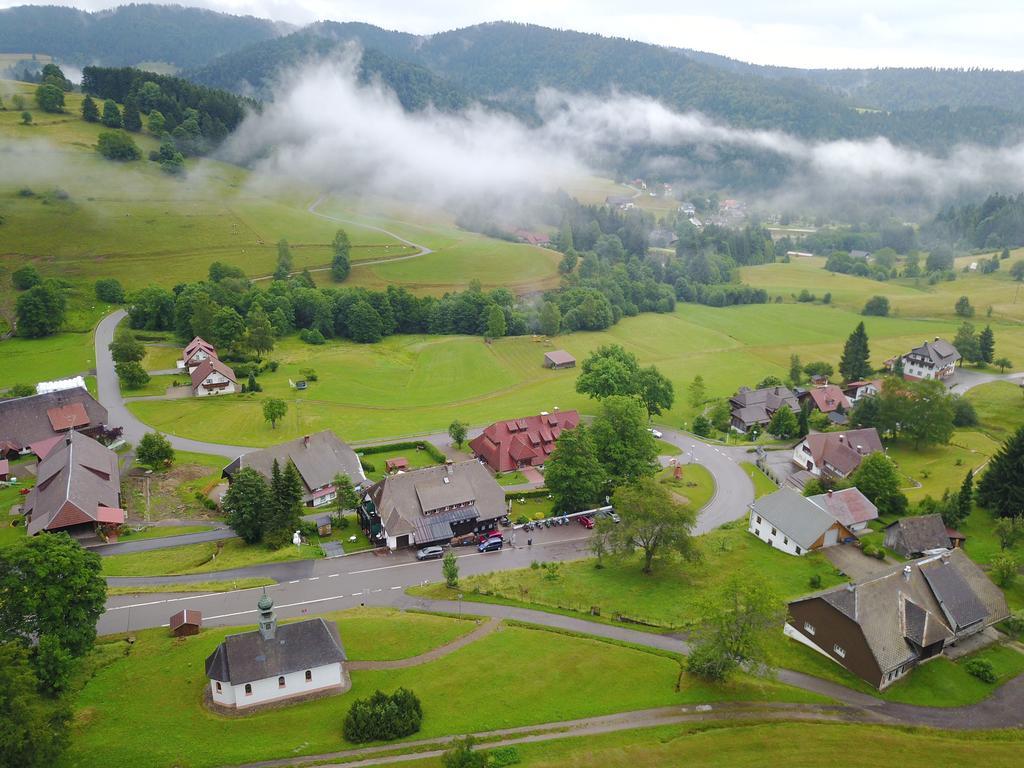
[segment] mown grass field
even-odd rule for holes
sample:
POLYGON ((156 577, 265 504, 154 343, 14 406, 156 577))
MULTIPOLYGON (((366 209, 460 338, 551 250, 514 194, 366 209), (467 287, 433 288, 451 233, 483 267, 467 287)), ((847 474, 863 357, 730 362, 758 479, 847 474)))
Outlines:
POLYGON ((965 395, 975 407, 979 420, 979 429, 1001 443, 1007 439, 1024 424, 1024 388, 1015 382, 997 381, 975 387, 965 395))
POLYGON ((296 547, 290 546, 276 550, 260 545, 246 545, 239 539, 228 539, 217 542, 204 542, 144 552, 108 556, 103 558, 103 575, 109 577, 126 577, 186 574, 222 571, 242 567, 303 559, 318 559, 323 555, 315 542, 309 546, 296 547))
MULTIPOLYGON (((390 691, 402 685, 414 691, 422 701, 424 717, 420 738, 553 721, 663 705, 734 700, 822 701, 819 697, 766 681, 741 678, 724 686, 711 686, 680 675, 679 659, 590 639, 515 626, 508 626, 434 662, 398 670, 353 672, 353 690, 343 695, 236 718, 217 716, 202 708, 201 699, 206 684, 202 661, 225 635, 239 628, 206 630, 196 637, 174 640, 162 629, 138 631, 134 645, 113 639, 94 651, 94 672, 75 698, 75 727, 71 746, 61 764, 70 768, 133 768, 140 765, 172 765, 199 768, 332 751, 348 746, 341 737, 341 726, 350 703, 379 689, 390 691), (132 728, 124 729, 125 711, 133 712, 132 728), (558 659, 538 671, 538 659, 558 659)), ((341 637, 350 659, 411 656, 463 632, 469 622, 409 614, 331 614, 339 623, 341 637)))
MULTIPOLYGON (((951 768, 977 762, 996 768, 1017 766, 1022 745, 1019 733, 1006 731, 981 736, 969 733, 832 723, 732 723, 723 722, 659 727, 523 744, 515 747, 525 768, 635 768, 639 766, 700 766, 704 768, 744 768, 767 765, 786 765, 801 768, 862 768, 892 764, 894 756, 927 754, 938 765, 951 768)), ((412 768, 440 768, 443 764, 439 757, 404 763, 412 768)))
MULTIPOLYGON (((469 600, 489 601, 493 599, 588 614, 595 607, 603 619, 612 619, 620 615, 634 621, 661 628, 682 629, 693 627, 703 614, 705 600, 710 600, 727 579, 735 575, 756 573, 783 598, 790 598, 813 591, 809 584, 813 575, 821 576, 823 588, 842 582, 832 566, 820 553, 798 558, 779 552, 747 533, 741 524, 735 523, 699 537, 703 560, 697 564, 670 559, 657 564, 653 575, 643 575, 641 558, 605 559, 603 568, 597 569, 593 559, 562 563, 557 579, 550 579, 544 570, 531 568, 471 576, 461 580, 459 590, 469 600)), ((442 584, 414 588, 409 592, 442 599, 450 598, 450 591, 442 584)))
POLYGON ((747 462, 743 462, 739 465, 743 470, 751 479, 754 485, 755 493, 755 498, 772 493, 779 488, 762 470, 755 465, 747 462))

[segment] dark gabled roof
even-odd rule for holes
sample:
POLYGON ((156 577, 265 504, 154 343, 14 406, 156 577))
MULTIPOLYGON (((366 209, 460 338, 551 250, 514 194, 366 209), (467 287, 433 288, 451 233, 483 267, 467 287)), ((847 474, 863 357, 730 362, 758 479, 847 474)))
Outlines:
POLYGON ((875 427, 838 432, 809 434, 805 440, 814 461, 819 467, 828 466, 845 477, 851 474, 859 465, 865 455, 883 450, 880 438, 875 427))
POLYGON ((903 518, 889 525, 886 529, 897 528, 903 551, 907 554, 921 553, 936 549, 949 548, 950 540, 940 514, 933 514, 903 518))
POLYGON ((74 428, 92 428, 104 424, 108 418, 107 410, 84 389, 76 388, 18 398, 0 400, 0 443, 10 443, 20 450, 32 444, 62 433, 68 429, 68 420, 60 416, 65 413, 72 418, 74 428), (51 422, 51 415, 57 418, 56 424, 51 422), (88 419, 82 420, 82 411, 88 419))
POLYGON ((577 359, 565 350, 556 350, 545 353, 545 358, 555 365, 562 365, 570 363, 575 363, 577 359))
POLYGON ((961 574, 954 569, 944 565, 941 559, 921 566, 921 570, 948 621, 958 630, 968 627, 984 619, 987 614, 986 608, 961 574))
POLYGON ((814 502, 791 489, 785 487, 752 502, 751 509, 797 544, 804 549, 811 549, 816 541, 836 522, 835 518, 814 502))
POLYGON ((927 360, 936 367, 940 368, 960 360, 961 356, 957 349, 950 343, 940 338, 936 338, 931 342, 925 342, 920 346, 913 349, 908 354, 927 360))
POLYGON ((201 626, 202 622, 202 614, 199 610, 183 609, 172 616, 169 620, 169 627, 172 631, 184 625, 188 625, 201 626))
POLYGON ((276 458, 282 471, 290 459, 294 463, 306 488, 306 494, 333 482, 335 476, 339 474, 347 475, 358 486, 365 478, 359 459, 353 450, 330 430, 323 431, 244 454, 222 470, 226 476, 232 476, 241 468, 252 468, 268 479, 272 476, 272 466, 276 458))
POLYGON ((236 685, 267 679, 334 663, 343 663, 346 659, 336 624, 318 618, 277 626, 273 639, 265 640, 258 630, 227 636, 206 660, 206 674, 209 679, 236 685))
POLYGON ((745 387, 740 389, 730 400, 733 419, 737 419, 747 426, 755 424, 769 422, 772 414, 782 407, 789 407, 794 413, 799 412, 800 408, 797 397, 792 390, 782 386, 752 390, 745 387))

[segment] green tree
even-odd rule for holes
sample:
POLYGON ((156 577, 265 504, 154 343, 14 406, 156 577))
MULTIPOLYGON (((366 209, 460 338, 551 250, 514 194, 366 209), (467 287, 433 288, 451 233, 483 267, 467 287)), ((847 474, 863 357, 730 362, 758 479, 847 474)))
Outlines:
POLYGON ((144 113, 152 114, 162 95, 160 87, 158 84, 152 81, 146 81, 139 87, 137 96, 139 109, 144 113))
POLYGON ((800 428, 797 417, 791 409, 787 407, 781 407, 773 415, 768 426, 767 431, 772 435, 778 438, 785 439, 791 438, 797 435, 800 428))
POLYGON ((1024 281, 1024 258, 1015 262, 1010 269, 1010 274, 1013 278, 1015 280, 1019 282, 1024 281))
POLYGON ((31 125, 33 121, 32 115, 28 110, 21 112, 21 123, 24 125, 31 125))
POLYGON ((278 254, 276 268, 273 277, 274 280, 286 280, 293 269, 293 257, 287 240, 283 238, 277 242, 278 254))
POLYGON ((712 406, 709 414, 709 418, 712 425, 716 429, 722 432, 729 432, 731 421, 731 411, 728 400, 720 399, 712 406))
POLYGON ((599 502, 606 486, 605 472, 597 456, 597 451, 589 429, 582 424, 574 429, 561 432, 556 441, 555 448, 545 463, 545 483, 554 500, 554 506, 557 511, 569 514, 592 508, 599 502))
POLYGON ((218 349, 223 351, 234 347, 239 344, 245 339, 246 329, 245 322, 237 311, 232 307, 221 307, 214 314, 210 342, 218 349))
POLYGON ((1000 372, 1003 373, 1007 368, 1011 368, 1013 364, 1011 360, 1005 357, 1001 357, 993 360, 993 364, 1000 368, 1000 372))
POLYGON ((8 389, 5 396, 9 398, 27 397, 36 394, 34 385, 26 383, 16 383, 8 389))
POLYGON ((902 433, 914 441, 916 450, 929 445, 947 444, 954 433, 953 420, 955 411, 952 398, 947 392, 943 383, 936 380, 923 380, 911 383, 911 395, 902 428, 902 433))
POLYGON ((246 382, 243 386, 242 391, 245 392, 253 393, 262 391, 262 386, 258 383, 254 370, 250 370, 246 382))
POLYGON ((977 486, 975 498, 979 505, 991 510, 1001 517, 1013 517, 1021 514, 1024 509, 1024 483, 1020 482, 1024 474, 1024 427, 1020 427, 1003 445, 992 459, 977 486))
POLYGON ((989 364, 993 363, 995 343, 994 338, 994 333, 989 325, 986 326, 979 335, 978 340, 979 352, 981 361, 989 364))
POLYGON ((348 322, 350 333, 353 340, 360 343, 377 343, 383 338, 383 322, 381 316, 371 304, 364 299, 359 299, 352 307, 349 313, 348 322))
POLYGON ((973 498, 973 487, 974 475, 973 470, 968 469, 967 473, 959 491, 955 499, 955 513, 949 516, 946 523, 953 528, 957 528, 965 522, 970 514, 972 508, 973 498))
POLYGON ((100 556, 84 549, 65 533, 53 533, 23 540, 18 544, 0 548, 0 641, 20 643, 27 646, 48 636, 54 637, 62 648, 74 658, 81 658, 92 648, 96 635, 96 623, 106 608, 106 583, 101 574, 100 556))
POLYGON ((159 164, 162 171, 170 175, 179 175, 185 173, 185 163, 184 156, 176 147, 173 141, 168 138, 161 143, 156 159, 159 164))
POLYGON ((795 386, 797 386, 803 382, 803 376, 801 362, 799 357, 796 353, 790 355, 790 361, 789 378, 791 383, 795 386))
POLYGON ((706 387, 703 377, 697 373, 688 388, 688 399, 691 407, 698 408, 702 405, 706 397, 706 387))
POLYGON ((590 429, 599 459, 612 488, 625 482, 653 474, 657 466, 657 448, 653 437, 646 427, 647 420, 645 410, 635 399, 622 396, 611 396, 602 401, 600 414, 594 419, 590 429))
POLYGON ((0 721, 5 724, 0 730, 0 765, 4 768, 48 768, 56 764, 68 741, 67 727, 71 719, 71 710, 64 701, 48 702, 38 694, 40 682, 33 668, 28 649, 19 643, 3 642, 0 646, 0 721))
POLYGON ((96 298, 100 301, 117 304, 123 304, 125 300, 125 292, 123 287, 119 281, 115 278, 100 278, 94 285, 94 290, 96 298))
POLYGON ((141 156, 141 152, 131 137, 120 131, 104 131, 99 134, 97 140, 97 151, 106 158, 111 160, 125 162, 138 160, 141 156))
POLYGON ((133 361, 127 362, 119 362, 115 364, 115 371, 120 381, 121 385, 130 390, 138 389, 149 383, 150 377, 148 373, 139 362, 133 361))
POLYGON ((65 102, 64 97, 64 91, 60 88, 51 84, 43 84, 37 87, 35 94, 36 103, 42 111, 50 113, 60 113, 64 111, 65 102))
POLYGON ((978 336, 976 335, 974 326, 970 323, 965 321, 961 324, 955 337, 953 343, 965 361, 977 364, 982 361, 982 356, 978 336))
POLYGON ((65 691, 69 686, 71 675, 76 665, 76 659, 62 646, 59 638, 51 633, 40 638, 34 650, 33 656, 40 689, 51 697, 56 697, 65 691))
POLYGON ((698 414, 694 419, 692 425, 692 431, 697 435, 703 437, 707 437, 711 434, 712 428, 711 422, 707 417, 702 414, 698 414))
POLYGON ((258 543, 263 537, 266 515, 271 505, 270 490, 262 475, 251 467, 244 467, 236 473, 223 497, 222 504, 226 514, 226 522, 245 543, 252 544, 258 543))
POLYGON ((336 504, 339 511, 354 510, 360 506, 360 499, 358 494, 355 489, 351 478, 347 475, 340 473, 334 476, 333 484, 337 493, 336 504))
POLYGON ((448 428, 448 434, 453 443, 460 449, 461 449, 467 434, 467 426, 457 419, 451 422, 448 428))
POLYGON ((575 270, 579 260, 579 256, 575 251, 569 250, 563 256, 560 260, 558 266, 558 271, 563 275, 570 275, 575 270))
POLYGON ((121 128, 123 124, 121 113, 115 101, 108 99, 104 101, 101 120, 103 125, 109 128, 121 128))
POLYGON ((265 420, 271 422, 272 428, 276 429, 277 422, 283 419, 287 411, 287 405, 284 400, 276 398, 270 398, 263 402, 262 410, 265 420))
POLYGON ((164 115, 159 110, 151 110, 148 116, 147 123, 147 129, 150 134, 159 137, 163 135, 166 123, 164 115))
POLYGON ((136 449, 136 459, 137 463, 153 468, 170 466, 174 462, 175 452, 168 439, 164 436, 156 432, 148 432, 141 438, 136 449))
POLYGON ((344 229, 339 229, 336 233, 332 243, 333 254, 331 268, 332 279, 337 282, 343 282, 349 275, 351 267, 350 262, 350 243, 349 238, 344 229))
POLYGON ((833 366, 827 362, 819 361, 815 361, 805 365, 803 369, 805 374, 808 376, 823 376, 829 378, 833 376, 834 372, 833 366))
POLYGON ((130 306, 128 310, 131 327, 135 329, 156 330, 171 330, 174 324, 175 296, 166 289, 155 286, 150 286, 132 294, 129 298, 130 306))
POLYGON ((302 499, 302 480, 293 462, 289 460, 282 471, 275 459, 272 469, 270 488, 270 503, 265 523, 264 534, 270 542, 279 544, 290 543, 292 534, 299 527, 303 508, 302 499))
POLYGON ((654 365, 639 370, 637 377, 637 395, 647 411, 648 417, 661 414, 665 410, 670 410, 674 402, 674 388, 672 382, 659 371, 654 365))
POLYGON ((576 384, 576 391, 582 394, 586 394, 595 399, 600 399, 615 395, 636 395, 638 390, 639 365, 635 356, 619 345, 606 345, 600 347, 584 360, 576 384))
POLYGON ((23 291, 43 283, 43 278, 35 266, 31 265, 26 265, 15 270, 11 274, 11 281, 13 286, 16 290, 23 291))
POLYGON ((450 747, 443 753, 441 761, 443 768, 485 768, 488 764, 486 752, 473 749, 475 741, 471 735, 464 738, 454 739, 450 747))
POLYGON ((251 308, 246 318, 246 332, 245 336, 246 344, 260 359, 272 350, 274 345, 274 332, 268 316, 262 306, 257 304, 251 308))
POLYGON ((868 316, 878 316, 885 317, 889 315, 890 307, 888 297, 876 295, 869 299, 862 310, 862 314, 868 316))
POLYGON ((884 453, 874 452, 863 458, 857 469, 851 476, 850 480, 871 502, 875 504, 882 515, 902 514, 906 512, 907 500, 900 490, 900 478, 893 463, 884 453))
POLYGON ((993 557, 990 564, 990 573, 993 580, 996 584, 1005 589, 1012 587, 1017 578, 1020 565, 1013 556, 1006 553, 1002 553, 993 557))
POLYGON ((868 338, 864 324, 861 321, 846 342, 839 365, 839 371, 845 381, 854 381, 866 378, 871 372, 868 338))
POLYGON ((81 111, 84 121, 94 123, 99 122, 100 116, 98 108, 95 102, 90 95, 86 95, 83 100, 81 111))
POLYGON ((492 339, 501 338, 505 336, 507 329, 505 314, 503 309, 497 305, 491 305, 487 311, 486 320, 486 336, 492 339))
POLYGON ((456 556, 453 550, 449 549, 444 555, 442 565, 442 569, 445 579, 447 587, 453 589, 457 587, 459 582, 459 568, 456 556))
POLYGON ((954 309, 957 316, 968 318, 974 316, 975 311, 967 296, 962 296, 956 301, 954 309))
POLYGON ((561 327, 561 311, 558 305, 551 301, 545 301, 541 306, 539 317, 540 330, 543 335, 550 336, 555 336, 559 334, 561 327))
POLYGON ((1024 514, 1019 514, 1012 517, 1002 517, 997 520, 994 527, 995 534, 1000 543, 1000 550, 1012 550, 1024 537, 1024 514))
POLYGON ((626 555, 632 554, 637 548, 642 551, 644 563, 643 571, 646 575, 652 573, 655 557, 664 552, 673 552, 690 561, 699 559, 700 552, 691 535, 696 519, 696 511, 686 505, 676 504, 667 487, 650 477, 641 477, 615 489, 612 504, 620 518, 620 523, 612 530, 610 543, 614 551, 626 555))
POLYGON ((122 121, 124 129, 133 132, 139 132, 142 128, 142 119, 136 102, 131 96, 125 99, 122 121))
POLYGON ((113 360, 118 363, 135 362, 140 362, 144 359, 146 352, 145 347, 128 328, 120 328, 116 333, 113 340, 109 345, 113 360))
POLYGON ((55 282, 48 280, 27 290, 16 298, 17 335, 29 338, 39 338, 57 333, 63 324, 66 308, 65 290, 55 282))
POLYGON ((730 578, 721 592, 706 602, 701 623, 696 633, 687 664, 688 671, 705 679, 718 682, 725 681, 741 667, 748 672, 766 674, 770 669, 768 649, 786 615, 785 605, 765 580, 753 579, 738 575, 730 578))

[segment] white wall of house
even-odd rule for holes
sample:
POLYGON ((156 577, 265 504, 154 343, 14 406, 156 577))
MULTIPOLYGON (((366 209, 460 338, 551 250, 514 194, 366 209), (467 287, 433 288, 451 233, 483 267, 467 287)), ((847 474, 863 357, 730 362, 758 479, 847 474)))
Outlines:
POLYGON ((215 372, 211 372, 200 384, 195 391, 196 396, 200 397, 213 395, 234 393, 237 390, 235 384, 226 377, 219 373, 215 372), (216 385, 226 384, 226 386, 213 386, 216 385))
POLYGON ((808 471, 817 478, 821 475, 821 468, 815 463, 805 440, 798 444, 793 450, 792 461, 802 469, 808 471), (811 467, 808 469, 808 462, 811 467))
POLYGON ((807 552, 798 545, 782 531, 776 528, 767 520, 757 515, 754 510, 750 510, 748 531, 773 547, 788 554, 800 557, 807 552))
POLYGON ((316 691, 341 685, 343 681, 343 672, 341 663, 334 663, 309 669, 311 680, 306 679, 306 669, 284 675, 284 685, 281 686, 277 677, 249 682, 250 692, 246 693, 246 684, 232 685, 226 682, 210 681, 212 698, 215 703, 225 706, 240 709, 308 694, 316 691))

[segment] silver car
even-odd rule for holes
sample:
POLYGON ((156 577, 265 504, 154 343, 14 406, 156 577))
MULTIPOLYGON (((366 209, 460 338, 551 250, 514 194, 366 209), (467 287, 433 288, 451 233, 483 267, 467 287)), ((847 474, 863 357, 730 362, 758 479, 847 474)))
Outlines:
POLYGON ((419 550, 416 555, 417 559, 421 561, 432 559, 438 559, 443 557, 444 553, 443 547, 439 546, 429 546, 419 550))

